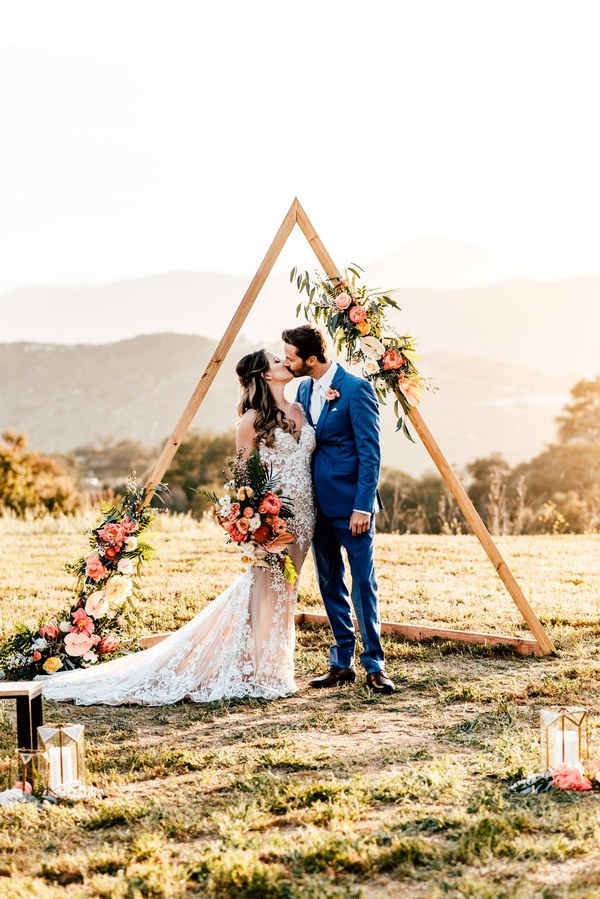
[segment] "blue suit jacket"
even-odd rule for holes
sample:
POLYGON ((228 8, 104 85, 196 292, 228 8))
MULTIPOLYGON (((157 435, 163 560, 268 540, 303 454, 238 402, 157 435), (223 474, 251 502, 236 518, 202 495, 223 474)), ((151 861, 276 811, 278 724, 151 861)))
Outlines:
POLYGON ((338 399, 326 401, 317 423, 312 422, 309 411, 314 381, 310 378, 299 384, 297 400, 303 407, 309 422, 316 427, 316 449, 313 456, 313 473, 315 493, 319 507, 325 516, 349 518, 353 510, 374 511, 378 510, 377 487, 381 462, 379 416, 379 406, 373 387, 366 381, 339 366, 330 387, 341 393, 338 399))

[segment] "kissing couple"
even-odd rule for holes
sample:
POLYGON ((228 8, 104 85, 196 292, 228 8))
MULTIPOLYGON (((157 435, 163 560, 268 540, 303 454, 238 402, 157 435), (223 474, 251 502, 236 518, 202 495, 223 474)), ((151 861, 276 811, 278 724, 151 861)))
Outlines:
MULTIPOLYGON (((295 540, 287 547, 298 574, 312 542, 317 578, 333 636, 328 671, 310 681, 312 688, 326 688, 355 681, 355 633, 351 611, 353 605, 364 649, 360 655, 369 688, 376 693, 391 694, 395 685, 385 673, 374 563, 374 515, 380 507, 377 488, 380 467, 379 406, 372 385, 328 358, 323 333, 310 324, 284 330, 282 357, 262 349, 244 356, 235 367, 241 386, 236 447, 245 459, 256 448, 263 462, 268 463, 295 512, 287 527, 295 540), (291 380, 307 376, 298 387, 295 403, 285 399, 285 387, 291 380), (346 584, 343 548, 348 556, 352 579, 351 593, 346 584)), ((294 617, 298 580, 292 585, 266 568, 249 566, 244 574, 189 622, 154 647, 93 667, 44 677, 43 696, 56 700, 72 700, 81 705, 134 703, 156 706, 182 701, 206 702, 243 697, 277 699, 297 691, 294 679, 294 617)))

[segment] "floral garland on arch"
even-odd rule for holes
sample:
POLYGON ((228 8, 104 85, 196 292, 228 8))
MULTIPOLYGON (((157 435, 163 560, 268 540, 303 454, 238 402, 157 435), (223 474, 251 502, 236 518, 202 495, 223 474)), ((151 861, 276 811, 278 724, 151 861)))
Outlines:
MULTIPOLYGON (((39 674, 49 675, 59 671, 91 666, 137 648, 136 638, 131 636, 135 615, 134 599, 138 598, 139 585, 132 577, 140 575, 143 562, 149 560, 153 554, 152 546, 140 538, 154 520, 155 510, 143 505, 146 492, 137 488, 135 472, 131 472, 122 501, 116 506, 105 502, 101 504, 102 522, 89 532, 90 550, 75 562, 65 565, 65 569, 77 577, 76 598, 72 605, 39 622, 36 627, 22 626, 0 647, 0 677, 11 680, 30 679, 39 674)), ((158 494, 168 489, 162 483, 157 489, 158 494)))
POLYGON ((362 363, 364 377, 371 382, 380 402, 385 403, 388 394, 395 396, 394 409, 397 419, 397 430, 401 430, 407 438, 414 442, 406 424, 406 416, 412 407, 420 403, 423 390, 431 388, 430 383, 418 373, 414 338, 408 335, 399 335, 386 318, 386 310, 399 308, 398 303, 384 291, 368 289, 361 281, 361 267, 354 265, 345 269, 342 277, 321 277, 317 272, 313 277, 306 271, 299 273, 295 266, 290 273, 290 281, 295 281, 300 294, 306 293, 309 299, 297 305, 296 316, 303 310, 306 319, 324 323, 337 351, 344 352, 349 363, 362 363))

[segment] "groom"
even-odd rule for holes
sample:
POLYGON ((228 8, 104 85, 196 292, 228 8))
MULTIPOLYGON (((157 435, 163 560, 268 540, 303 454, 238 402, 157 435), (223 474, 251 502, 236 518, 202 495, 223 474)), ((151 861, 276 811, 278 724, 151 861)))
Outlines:
POLYGON ((335 641, 330 650, 330 670, 309 683, 314 687, 330 687, 355 680, 354 653, 356 639, 352 619, 350 596, 344 578, 343 548, 347 551, 352 577, 352 599, 364 648, 360 657, 367 674, 367 684, 374 692, 388 694, 394 691, 394 683, 385 675, 373 554, 375 514, 379 507, 377 489, 380 466, 379 425, 379 407, 374 391, 367 381, 348 372, 335 362, 327 360, 325 339, 321 331, 309 324, 283 331, 286 366, 295 377, 311 376, 299 386, 297 397, 316 433, 316 448, 313 459, 313 475, 317 506, 317 518, 313 542, 313 549, 319 585, 335 641))

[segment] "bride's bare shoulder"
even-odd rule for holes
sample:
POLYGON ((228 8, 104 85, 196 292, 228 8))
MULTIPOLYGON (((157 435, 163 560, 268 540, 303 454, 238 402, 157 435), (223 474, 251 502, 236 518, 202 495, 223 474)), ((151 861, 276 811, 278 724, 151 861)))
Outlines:
POLYGON ((257 415, 257 411, 253 409, 249 409, 241 417, 237 427, 236 438, 236 444, 238 452, 242 449, 248 455, 255 444, 256 431, 255 428, 255 422, 257 415))

